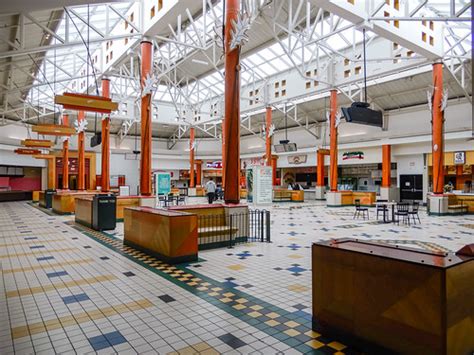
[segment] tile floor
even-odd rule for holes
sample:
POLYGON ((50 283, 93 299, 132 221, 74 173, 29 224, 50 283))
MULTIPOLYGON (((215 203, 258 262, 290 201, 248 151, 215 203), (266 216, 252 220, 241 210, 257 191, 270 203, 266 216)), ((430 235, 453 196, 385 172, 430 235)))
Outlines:
POLYGON ((327 338, 311 330, 311 280, 310 247, 313 242, 338 237, 353 237, 426 249, 455 250, 474 240, 474 216, 430 217, 421 211, 422 224, 407 226, 377 223, 372 209, 370 221, 352 220, 352 208, 325 208, 323 203, 279 204, 270 207, 272 219, 272 242, 242 244, 235 247, 200 252, 200 262, 171 266, 123 245, 123 223, 118 223, 116 231, 101 233, 74 225, 72 216, 56 216, 25 203, 1 203, 0 211, 0 354, 63 353, 146 353, 155 354, 180 353, 184 354, 251 353, 260 354, 291 353, 349 354, 354 352, 336 339, 327 338))

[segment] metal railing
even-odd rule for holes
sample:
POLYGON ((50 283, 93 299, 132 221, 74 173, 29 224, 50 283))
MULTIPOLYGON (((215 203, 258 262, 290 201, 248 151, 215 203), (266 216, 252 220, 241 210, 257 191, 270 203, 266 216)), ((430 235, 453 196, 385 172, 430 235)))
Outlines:
POLYGON ((250 210, 246 212, 226 214, 222 213, 198 216, 198 246, 200 250, 210 249, 222 247, 232 247, 237 244, 251 242, 270 242, 270 212, 266 210, 250 210))

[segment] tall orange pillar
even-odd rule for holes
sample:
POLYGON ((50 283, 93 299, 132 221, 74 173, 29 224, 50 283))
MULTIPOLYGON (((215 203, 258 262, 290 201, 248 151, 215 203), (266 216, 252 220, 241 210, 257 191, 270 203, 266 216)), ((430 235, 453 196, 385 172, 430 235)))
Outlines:
POLYGON ((47 183, 48 189, 54 190, 55 188, 56 190, 56 159, 53 157, 51 157, 47 159, 48 163, 48 178, 47 183))
POLYGON ((222 123, 222 138, 221 136, 222 144, 222 163, 221 161, 222 169, 222 188, 226 187, 225 186, 225 118, 222 123))
POLYGON ((390 188, 391 186, 391 145, 386 144, 382 146, 382 183, 381 187, 390 188))
MULTIPOLYGON (((148 196, 152 194, 151 174, 152 142, 151 101, 151 93, 148 94, 141 97, 141 149, 140 172, 140 191, 142 195, 148 196)), ((141 86, 143 91, 145 80, 148 74, 150 74, 152 65, 152 51, 153 47, 151 42, 147 41, 141 41, 141 86)))
POLYGON ((337 136, 338 134, 336 124, 337 98, 337 90, 332 89, 330 93, 330 191, 337 191, 338 170, 338 157, 337 136))
POLYGON ((328 149, 319 149, 317 152, 317 181, 316 186, 321 187, 325 187, 325 181, 324 183, 325 173, 325 156, 330 154, 328 149))
POLYGON ((444 153, 443 130, 444 120, 441 105, 443 90, 443 67, 442 63, 433 63, 433 81, 434 91, 432 103, 432 160, 433 182, 433 194, 442 194, 444 190, 444 153))
MULTIPOLYGON (((69 137, 65 137, 68 138, 63 141, 63 153, 62 158, 63 162, 62 181, 62 189, 66 189, 65 190, 69 189, 69 175, 68 177, 69 169, 69 137)), ((64 113, 62 120, 62 124, 68 126, 69 124, 68 115, 64 113)))
POLYGON ((265 118, 266 122, 266 165, 268 166, 272 166, 272 159, 271 150, 272 138, 270 135, 270 128, 272 124, 272 108, 270 107, 266 107, 266 114, 265 118))
POLYGON ((195 160, 196 170, 196 186, 201 186, 202 184, 202 160, 195 160))
MULTIPOLYGON (((78 190, 85 190, 86 186, 85 185, 85 132, 83 131, 78 134, 78 173, 77 184, 78 190)), ((78 122, 84 121, 85 117, 85 111, 78 111, 78 122)))
POLYGON ((239 191, 240 169, 240 70, 240 61, 239 56, 240 48, 236 48, 231 50, 230 46, 232 37, 232 23, 237 21, 240 7, 240 0, 226 0, 225 25, 225 36, 224 40, 225 44, 225 119, 224 123, 225 147, 225 153, 224 176, 225 186, 224 197, 225 203, 240 203, 239 191))
POLYGON ((189 187, 194 189, 195 185, 195 161, 194 150, 195 132, 195 128, 191 126, 190 131, 190 139, 189 143, 190 151, 190 182, 189 187))
MULTIPOLYGON (((110 117, 105 117, 102 121, 102 135, 101 158, 101 192, 110 192, 110 117)), ((110 79, 104 78, 102 80, 102 96, 110 99, 110 79)))
POLYGON ((278 156, 274 155, 271 158, 272 176, 272 185, 275 186, 277 185, 276 180, 276 176, 277 176, 276 172, 277 168, 277 164, 278 156))

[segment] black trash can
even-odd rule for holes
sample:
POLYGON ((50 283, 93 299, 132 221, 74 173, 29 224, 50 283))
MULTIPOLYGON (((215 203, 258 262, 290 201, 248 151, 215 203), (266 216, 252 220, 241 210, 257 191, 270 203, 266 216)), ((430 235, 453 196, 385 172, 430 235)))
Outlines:
POLYGON ((112 230, 116 228, 116 197, 113 195, 104 194, 100 194, 93 197, 92 214, 92 228, 99 231, 106 230, 112 230))
POLYGON ((52 204, 53 196, 56 192, 56 190, 52 189, 48 189, 46 190, 45 191, 45 208, 49 208, 48 209, 52 208, 52 204))

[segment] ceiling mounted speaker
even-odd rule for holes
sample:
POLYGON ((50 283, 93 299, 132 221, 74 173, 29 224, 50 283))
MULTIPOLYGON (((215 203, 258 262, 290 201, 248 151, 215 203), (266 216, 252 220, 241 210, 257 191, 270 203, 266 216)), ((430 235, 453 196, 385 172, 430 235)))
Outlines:
POLYGON ((456 255, 460 255, 465 256, 474 257, 474 244, 467 244, 456 252, 456 255))

